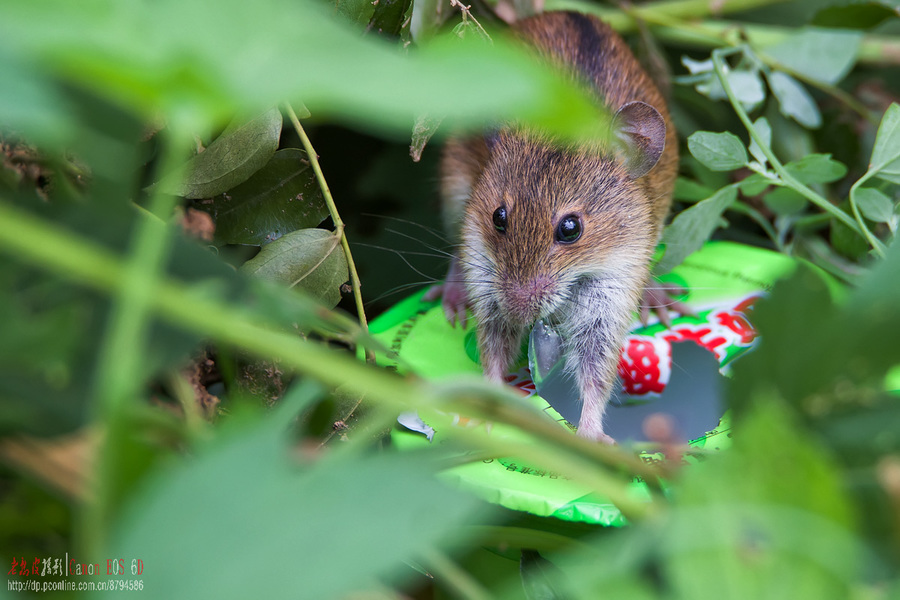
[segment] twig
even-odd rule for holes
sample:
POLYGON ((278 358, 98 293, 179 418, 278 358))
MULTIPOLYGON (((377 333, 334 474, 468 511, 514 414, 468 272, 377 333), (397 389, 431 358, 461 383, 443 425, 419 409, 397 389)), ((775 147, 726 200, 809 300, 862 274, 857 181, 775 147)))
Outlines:
POLYGON ((886 246, 876 237, 871 232, 866 225, 857 204, 856 197, 857 190, 876 172, 871 169, 852 185, 849 195, 851 209, 857 222, 864 233, 867 240, 874 249, 880 258, 885 258, 886 254, 886 246))
POLYGON ((492 41, 491 37, 478 21, 471 13, 471 5, 466 5, 458 0, 450 0, 451 7, 454 7, 459 9, 462 15, 463 23, 470 19, 477 27, 486 40, 492 41))
POLYGON ((750 136, 758 145, 785 185, 793 189, 846 225, 859 235, 868 239, 864 232, 853 218, 820 195, 801 183, 788 172, 769 146, 759 135, 753 126, 748 115, 737 98, 728 80, 724 65, 724 57, 736 53, 741 52, 745 49, 741 46, 732 48, 714 50, 712 54, 713 65, 720 82, 733 108, 744 125, 750 136))
MULTIPOLYGON (((285 102, 286 110, 306 152, 323 194, 327 206, 335 226, 335 232, 340 238, 341 245, 347 260, 356 307, 361 328, 368 333, 368 326, 362 299, 361 286, 359 278, 346 236, 344 223, 341 219, 318 161, 317 155, 296 114, 290 104, 285 102)), ((366 358, 368 362, 374 362, 374 353, 366 348, 366 358)))

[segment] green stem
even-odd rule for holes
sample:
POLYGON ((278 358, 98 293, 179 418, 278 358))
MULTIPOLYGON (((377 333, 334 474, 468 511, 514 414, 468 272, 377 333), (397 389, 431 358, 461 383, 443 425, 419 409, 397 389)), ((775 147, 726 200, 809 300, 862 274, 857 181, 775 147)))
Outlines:
MULTIPOLYGON (((450 394, 461 391, 461 383, 444 389, 417 379, 404 380, 395 374, 362 363, 346 353, 327 349, 321 345, 250 320, 242 307, 234 307, 210 297, 207 288, 196 289, 180 282, 160 280, 148 298, 147 310, 153 310, 166 322, 208 338, 223 347, 238 347, 255 356, 280 358, 283 365, 334 387, 342 385, 361 394, 366 393, 384 405, 400 410, 434 407, 450 411, 456 407, 450 394)), ((515 443, 461 426, 453 432, 460 441, 497 456, 516 456, 547 469, 567 474, 574 481, 609 498, 628 519, 637 520, 659 511, 659 505, 633 497, 627 476, 615 476, 604 464, 620 468, 640 461, 622 450, 588 442, 561 430, 565 437, 561 442, 546 440, 538 433, 527 442, 515 443)), ((103 292, 118 291, 130 264, 124 264, 108 250, 0 201, 0 246, 17 258, 103 292)), ((513 394, 479 379, 472 381, 462 407, 479 406, 477 391, 485 392, 488 407, 492 406, 490 399, 502 397, 508 406, 517 405, 513 394)), ((529 419, 520 414, 517 421, 526 433, 544 431, 546 417, 538 413, 529 419)), ((506 417, 508 410, 492 412, 496 416, 506 417)))
MULTIPOLYGON (((692 47, 713 49, 743 42, 755 48, 765 48, 785 41, 796 35, 802 29, 772 25, 754 25, 733 21, 710 21, 688 23, 673 23, 663 26, 656 26, 651 30, 657 38, 668 43, 692 47)), ((861 39, 856 62, 873 66, 895 66, 900 63, 900 38, 893 36, 866 34, 861 39)))
POLYGON ((774 169, 781 178, 785 185, 793 189, 846 225, 861 236, 865 237, 864 233, 859 227, 856 221, 829 201, 801 183, 788 172, 767 143, 757 133, 747 113, 736 96, 728 80, 724 66, 724 56, 744 51, 742 47, 714 50, 712 56, 714 68, 722 86, 733 108, 744 125, 750 136, 758 145, 774 169))
MULTIPOLYGON (((121 474, 117 449, 119 436, 128 435, 127 407, 138 396, 143 382, 141 375, 154 296, 164 280, 163 267, 169 251, 171 230, 157 219, 137 219, 129 256, 109 287, 113 300, 105 334, 100 347, 94 383, 95 406, 98 421, 106 425, 106 436, 102 447, 114 450, 99 452, 93 501, 85 505, 83 539, 90 556, 102 551, 106 544, 107 530, 111 516, 115 483, 121 474)), ((182 160, 183 140, 168 138, 163 148, 160 172, 166 174, 176 171, 182 160)), ((157 186, 149 202, 149 212, 163 220, 171 215, 176 203, 176 198, 157 186)))
POLYGON ((449 587, 453 596, 462 600, 490 600, 492 596, 485 590, 483 586, 468 573, 457 565, 438 549, 430 548, 424 552, 423 558, 430 571, 434 573, 436 581, 449 587))
MULTIPOLYGON (((765 64, 787 73, 793 77, 834 97, 865 118, 877 123, 877 116, 855 97, 840 88, 818 81, 785 66, 757 49, 759 45, 768 46, 784 39, 797 31, 782 27, 779 36, 773 36, 768 28, 736 23, 728 27, 722 27, 720 22, 696 22, 697 18, 709 15, 711 7, 709 2, 694 2, 690 0, 679 0, 674 2, 662 2, 646 4, 641 6, 626 6, 617 11, 608 9, 582 7, 585 11, 599 15, 620 32, 626 32, 637 28, 639 23, 643 22, 654 26, 653 33, 662 40, 679 42, 707 47, 735 46, 746 43, 752 46, 765 64)), ((892 48, 900 50, 900 42, 893 38, 871 38, 863 38, 859 59, 864 62, 868 58, 879 57, 885 61, 898 55, 890 53, 892 48)), ((785 0, 760 0, 753 2, 726 2, 715 12, 719 14, 757 8, 785 0)))
MULTIPOLYGON (((330 214, 335 225, 336 232, 340 237, 340 242, 347 261, 358 317, 363 330, 368 332, 368 326, 362 299, 361 284, 345 232, 345 226, 340 216, 318 161, 318 157, 308 137, 291 105, 286 102, 285 107, 291 121, 302 143, 321 189, 330 214)), ((367 349, 367 360, 371 362, 374 360, 374 355, 367 349)))
POLYGON ((615 29, 621 32, 630 32, 638 29, 638 22, 642 20, 651 23, 667 22, 672 23, 684 20, 694 20, 705 17, 748 10, 785 2, 790 0, 728 0, 721 2, 713 2, 709 0, 665 0, 619 9, 605 8, 594 3, 580 2, 576 0, 548 0, 545 5, 547 10, 575 9, 601 17, 615 29))
POLYGON ((886 247, 868 228, 861 214, 856 201, 856 192, 873 174, 877 172, 870 169, 857 181, 852 185, 849 196, 851 209, 858 224, 864 233, 871 246, 873 247, 880 258, 885 258, 886 254, 886 247))

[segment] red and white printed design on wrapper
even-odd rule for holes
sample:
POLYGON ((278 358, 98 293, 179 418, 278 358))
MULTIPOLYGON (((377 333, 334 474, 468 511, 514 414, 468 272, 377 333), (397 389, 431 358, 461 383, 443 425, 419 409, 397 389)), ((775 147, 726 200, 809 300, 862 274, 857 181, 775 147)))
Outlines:
POLYGON ((632 334, 627 337, 623 350, 618 370, 626 394, 634 396, 658 395, 666 388, 671 372, 671 343, 691 341, 712 352, 723 367, 730 348, 748 348, 754 344, 758 334, 747 319, 747 314, 760 295, 753 295, 738 302, 731 308, 712 309, 707 315, 704 322, 683 322, 650 336, 632 334))
MULTIPOLYGON (((730 348, 749 348, 755 343, 758 334, 746 317, 753 305, 761 296, 757 294, 742 299, 730 308, 718 308, 710 311, 703 322, 684 322, 676 324, 651 336, 636 334, 628 335, 624 344, 617 372, 621 379, 623 391, 629 396, 657 396, 663 392, 670 379, 672 363, 672 343, 691 341, 712 352, 723 367, 730 348)), ((532 396, 536 391, 529 372, 527 367, 506 376, 506 383, 520 390, 525 396, 532 396)))
POLYGON ((671 374, 671 346, 666 340, 655 337, 632 334, 628 336, 624 345, 618 368, 618 373, 622 380, 623 390, 629 395, 661 394, 668 382, 671 374))
POLYGON ((532 380, 530 371, 526 365, 517 371, 517 372, 506 375, 504 379, 507 384, 517 389, 526 397, 530 397, 536 393, 536 387, 532 380))

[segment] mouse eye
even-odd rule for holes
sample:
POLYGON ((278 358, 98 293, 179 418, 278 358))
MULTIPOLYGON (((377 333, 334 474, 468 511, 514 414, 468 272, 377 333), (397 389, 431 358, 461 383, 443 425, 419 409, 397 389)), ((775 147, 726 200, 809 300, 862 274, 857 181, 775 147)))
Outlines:
POLYGON ((575 215, 569 215, 560 220, 556 230, 555 237, 557 242, 568 244, 572 243, 580 238, 582 231, 581 223, 579 217, 575 215))
POLYGON ((505 233, 507 225, 507 211, 505 207, 501 206, 494 211, 492 219, 495 227, 500 233, 505 233))

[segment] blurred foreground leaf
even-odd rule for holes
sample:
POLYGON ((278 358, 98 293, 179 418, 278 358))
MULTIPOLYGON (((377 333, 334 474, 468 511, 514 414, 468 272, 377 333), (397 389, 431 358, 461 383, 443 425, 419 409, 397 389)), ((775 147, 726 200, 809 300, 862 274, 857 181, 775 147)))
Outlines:
POLYGON ((327 600, 370 588, 376 580, 407 570, 402 560, 413 558, 439 541, 460 541, 461 526, 472 520, 482 505, 471 496, 445 487, 433 478, 434 464, 420 456, 397 456, 365 458, 345 453, 323 458, 310 467, 290 464, 288 450, 277 428, 262 425, 223 442, 157 477, 121 522, 111 552, 115 556, 139 557, 145 562, 144 585, 157 597, 178 598, 214 597, 219 598, 282 597, 288 589, 291 596, 327 600))
POLYGON ((870 29, 893 17, 898 15, 896 2, 890 0, 856 1, 821 8, 812 19, 811 24, 821 27, 848 29, 870 29))
POLYGON ((346 122, 380 130, 409 131, 416 114, 442 115, 455 124, 473 126, 495 118, 529 118, 550 129, 577 137, 605 133, 608 123, 587 95, 550 68, 536 65, 530 53, 495 36, 493 45, 441 37, 407 55, 373 36, 361 37, 352 26, 334 19, 326 8, 310 0, 262 0, 251 4, 238 0, 195 0, 152 2, 133 0, 96 0, 85 3, 51 0, 33 3, 0 0, 0 36, 8 45, 0 48, 0 73, 12 60, 2 49, 13 46, 26 62, 32 60, 36 77, 57 78, 85 87, 154 119, 161 113, 179 131, 215 128, 229 115, 260 111, 285 100, 304 103, 316 117, 338 117, 346 122), (230 40, 219 45, 209 40, 230 40))
POLYGON ((760 395, 752 413, 736 432, 734 448, 686 471, 679 489, 676 507, 663 538, 664 569, 679 598, 701 597, 711 588, 727 598, 848 598, 850 586, 868 558, 852 534, 851 513, 837 469, 822 455, 822 451, 795 428, 796 423, 775 399, 760 395))

